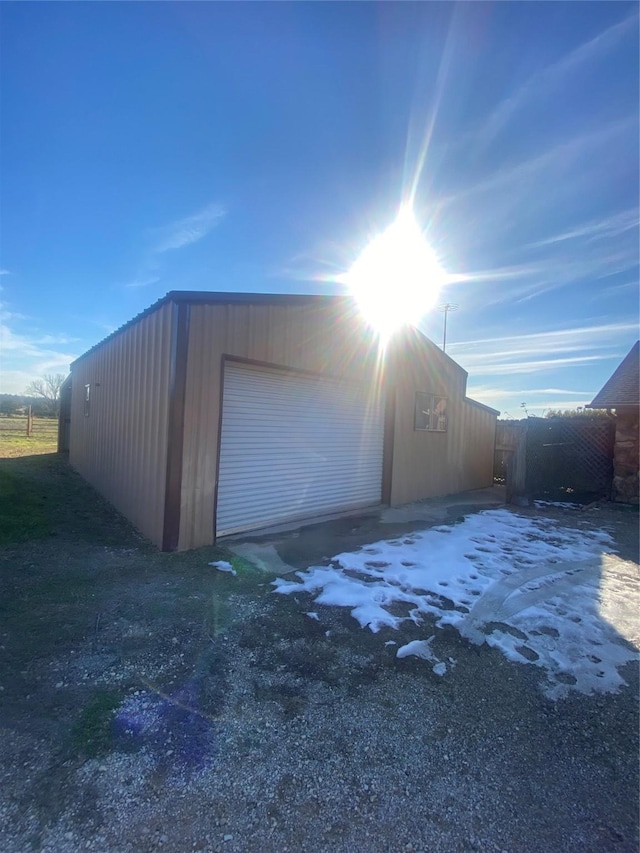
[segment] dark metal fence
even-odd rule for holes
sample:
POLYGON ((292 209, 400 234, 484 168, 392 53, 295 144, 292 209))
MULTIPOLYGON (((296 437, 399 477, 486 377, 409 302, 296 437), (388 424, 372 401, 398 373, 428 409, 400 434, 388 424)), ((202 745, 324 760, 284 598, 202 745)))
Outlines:
POLYGON ((513 496, 525 496, 530 499, 562 500, 583 503, 610 496, 613 474, 613 450, 616 424, 612 418, 565 417, 561 418, 531 418, 519 421, 505 422, 498 425, 494 472, 496 480, 506 480, 509 494, 513 496))
POLYGON ((527 426, 526 471, 526 491, 536 498, 576 500, 580 502, 609 495, 613 476, 613 451, 615 432, 615 425, 612 419, 578 417, 570 418, 530 419, 527 426))

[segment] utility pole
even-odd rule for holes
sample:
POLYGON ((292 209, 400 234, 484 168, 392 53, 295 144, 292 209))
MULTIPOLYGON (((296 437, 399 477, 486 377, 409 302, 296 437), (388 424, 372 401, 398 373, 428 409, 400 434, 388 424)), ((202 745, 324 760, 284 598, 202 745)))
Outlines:
POLYGON ((453 303, 445 303, 445 304, 438 306, 438 310, 444 312, 444 324, 443 343, 442 347, 443 353, 446 353, 447 322, 447 317, 449 312, 457 310, 459 306, 453 303))

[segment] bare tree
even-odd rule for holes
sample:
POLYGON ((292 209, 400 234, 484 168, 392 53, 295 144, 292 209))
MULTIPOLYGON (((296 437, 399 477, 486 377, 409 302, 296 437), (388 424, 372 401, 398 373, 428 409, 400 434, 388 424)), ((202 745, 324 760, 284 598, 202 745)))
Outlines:
POLYGON ((40 379, 32 381, 27 388, 25 393, 30 396, 41 397, 47 404, 47 409, 51 415, 57 415, 59 410, 59 404, 60 390, 67 376, 59 374, 46 374, 40 379))

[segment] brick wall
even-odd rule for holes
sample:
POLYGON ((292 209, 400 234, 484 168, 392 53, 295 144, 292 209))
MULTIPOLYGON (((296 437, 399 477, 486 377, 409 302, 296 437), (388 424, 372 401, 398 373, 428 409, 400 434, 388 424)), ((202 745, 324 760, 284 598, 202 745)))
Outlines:
POLYGON ((615 501, 639 504, 639 472, 640 464, 639 419, 640 409, 635 407, 627 409, 625 408, 616 410, 616 429, 614 455, 614 477, 613 484, 615 501))

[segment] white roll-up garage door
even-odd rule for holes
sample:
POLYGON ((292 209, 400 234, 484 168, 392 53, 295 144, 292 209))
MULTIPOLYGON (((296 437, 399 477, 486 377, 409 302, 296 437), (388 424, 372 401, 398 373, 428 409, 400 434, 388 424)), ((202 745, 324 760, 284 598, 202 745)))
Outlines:
POLYGON ((218 488, 216 531, 218 536, 301 518, 376 505, 381 501, 384 418, 382 402, 372 390, 360 384, 227 362, 225 366, 218 488))

